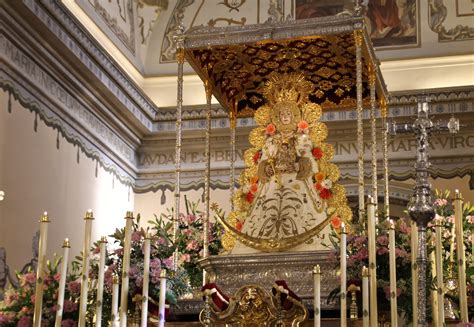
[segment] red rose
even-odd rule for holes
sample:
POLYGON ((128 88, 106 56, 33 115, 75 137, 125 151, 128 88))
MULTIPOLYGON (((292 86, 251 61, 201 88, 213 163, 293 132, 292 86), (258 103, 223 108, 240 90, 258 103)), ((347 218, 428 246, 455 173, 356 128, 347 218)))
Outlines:
POLYGON ((312 154, 315 158, 319 160, 320 159, 322 158, 323 154, 322 150, 320 149, 322 148, 317 147, 312 149, 312 154))
POLYGON ((254 194, 252 192, 248 192, 246 195, 246 201, 250 203, 252 203, 254 199, 254 194))
POLYGON ((261 153, 262 152, 258 151, 254 154, 253 159, 253 161, 256 165, 260 159, 261 155, 261 153))
POLYGON ((320 197, 323 199, 329 199, 332 195, 331 191, 325 188, 322 188, 320 191, 320 197))

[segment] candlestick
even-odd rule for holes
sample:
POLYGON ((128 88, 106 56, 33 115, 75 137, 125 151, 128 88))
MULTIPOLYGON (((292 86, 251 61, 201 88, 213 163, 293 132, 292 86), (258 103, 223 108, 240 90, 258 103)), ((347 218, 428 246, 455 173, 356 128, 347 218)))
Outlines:
POLYGON ((111 327, 118 327, 119 325, 118 303, 119 297, 119 281, 118 276, 114 275, 113 278, 112 296, 111 315, 111 327))
POLYGON ((103 298, 104 280, 105 262, 106 252, 107 236, 102 236, 99 243, 100 251, 99 265, 98 280, 97 300, 96 315, 96 327, 101 327, 102 317, 103 298))
POLYGON ((459 292, 460 306, 460 313, 461 323, 468 323, 468 315, 466 279, 465 254, 464 246, 463 223, 463 211, 462 204, 463 202, 462 197, 458 190, 455 190, 454 208, 455 214, 455 223, 457 251, 458 265, 459 292))
POLYGON ((122 278, 122 283, 120 305, 120 327, 127 327, 127 307, 128 303, 129 281, 130 255, 131 249, 131 237, 133 222, 133 212, 128 211, 125 218, 126 222, 124 237, 123 259, 122 278))
POLYGON ((56 316, 55 323, 55 327, 61 327, 63 311, 64 297, 66 281, 67 274, 68 260, 68 256, 70 247, 70 243, 68 238, 66 238, 63 243, 63 255, 61 265, 60 280, 59 285, 58 296, 56 316))
POLYGON ((347 236, 345 226, 342 222, 341 232, 340 251, 340 261, 341 283, 341 327, 347 327, 347 300, 346 291, 347 287, 346 268, 346 240, 347 236))
POLYGON ((34 327, 41 327, 42 312, 43 292, 43 285, 45 269, 46 253, 47 247, 48 225, 50 221, 47 212, 43 212, 45 213, 39 218, 40 226, 40 235, 38 249, 38 260, 36 282, 35 297, 35 301, 33 323, 34 327))
POLYGON ((371 196, 369 196, 367 205, 368 217, 368 245, 369 257, 370 295, 370 325, 373 327, 377 327, 378 318, 377 307, 377 288, 376 265, 376 250, 375 211, 375 204, 371 196))
POLYGON ((396 272, 396 255, 395 248, 396 250, 395 233, 395 227, 393 221, 389 219, 390 224, 389 233, 389 257, 390 265, 389 263, 390 273, 390 289, 391 323, 392 326, 398 326, 397 300, 397 295, 396 272))
POLYGON ((147 327, 148 311, 148 300, 149 284, 150 250, 150 246, 151 244, 150 235, 146 232, 144 243, 144 270, 143 279, 142 296, 143 298, 141 316, 141 327, 147 327))
POLYGON ((437 303, 438 323, 443 327, 445 322, 444 309, 444 290, 443 269, 442 246, 442 224, 440 219, 436 219, 435 231, 436 233, 435 254, 436 270, 437 290, 436 295, 437 293, 437 303))
POLYGON ((363 301, 363 310, 362 314, 363 318, 363 327, 369 327, 370 323, 369 314, 370 314, 369 305, 369 273, 367 267, 364 266, 362 270, 362 289, 363 295, 362 293, 363 301))
POLYGON ((320 327, 321 325, 321 311, 320 296, 320 292, 321 274, 320 267, 321 266, 317 265, 313 268, 314 286, 314 327, 320 327))
POLYGON ((419 279, 418 271, 418 267, 416 261, 417 256, 418 240, 418 229, 415 222, 412 219, 411 224, 411 256, 412 278, 412 298, 413 314, 413 318, 412 327, 418 327, 418 277, 419 279))
POLYGON ((159 327, 164 327, 165 323, 165 310, 166 290, 166 281, 167 277, 166 270, 162 269, 160 273, 160 286, 159 307, 159 327))
POLYGON ((85 222, 85 229, 83 249, 83 262, 81 280, 81 292, 80 297, 79 316, 78 327, 85 327, 86 325, 87 302, 88 294, 88 285, 89 263, 89 258, 91 242, 92 221, 94 219, 92 210, 89 209, 86 213, 84 218, 85 222))

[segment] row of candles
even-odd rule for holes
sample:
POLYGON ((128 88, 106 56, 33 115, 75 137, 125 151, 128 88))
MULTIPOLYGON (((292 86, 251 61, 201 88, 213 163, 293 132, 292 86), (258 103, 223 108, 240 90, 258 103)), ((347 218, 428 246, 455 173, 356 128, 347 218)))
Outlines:
MULTIPOLYGON (((126 219, 124 243, 121 291, 119 296, 119 280, 117 276, 113 277, 112 296, 111 327, 127 327, 127 311, 129 284, 129 276, 131 245, 131 237, 133 222, 133 212, 127 212, 126 219)), ((43 284, 45 269, 49 218, 46 211, 40 218, 40 232, 36 288, 35 293, 35 301, 33 327, 40 327, 42 318, 43 284)), ((83 250, 83 263, 81 275, 81 288, 79 308, 79 316, 78 327, 86 327, 86 318, 88 291, 88 281, 90 256, 93 214, 91 210, 87 210, 85 217, 85 232, 83 250)), ((95 326, 100 327, 102 322, 102 310, 104 287, 104 279, 107 237, 103 236, 99 243, 99 270, 98 274, 95 316, 95 326)), ((144 268, 140 326, 148 326, 148 300, 151 242, 150 236, 146 234, 144 242, 144 268)), ((55 327, 61 327, 63 310, 70 244, 66 237, 63 244, 63 253, 59 286, 55 327)), ((160 277, 159 320, 159 327, 164 326, 165 316, 166 270, 162 269, 160 277)))
MULTIPOLYGON (((376 253, 375 238, 376 234, 375 223, 376 219, 375 212, 375 203, 369 195, 368 206, 368 235, 369 269, 364 266, 362 270, 362 299, 363 327, 378 327, 377 310, 377 300, 376 293, 377 289, 376 278, 376 253)), ((465 254, 463 239, 463 223, 462 198, 460 193, 456 190, 454 199, 455 219, 453 231, 453 237, 450 250, 450 264, 454 264, 454 235, 458 241, 457 243, 460 314, 461 322, 468 322, 467 292, 466 287, 465 254)), ((444 289, 442 247, 442 225, 438 218, 435 223, 435 249, 433 273, 436 275, 437 287, 434 297, 436 306, 433 310, 435 326, 443 326, 445 322, 444 313, 444 289)), ((395 226, 391 219, 388 233, 389 239, 390 298, 391 310, 391 326, 398 326, 397 301, 395 237, 395 226)), ((340 237, 340 290, 341 326, 347 327, 347 297, 346 258, 347 254, 346 247, 346 227, 342 223, 340 237)), ((413 326, 417 326, 417 315, 416 311, 418 300, 418 272, 416 268, 417 231, 416 224, 412 223, 411 233, 412 263, 412 280, 413 326)), ((319 264, 313 269, 314 283, 314 327, 321 327, 321 303, 320 299, 321 289, 321 270, 319 264)))

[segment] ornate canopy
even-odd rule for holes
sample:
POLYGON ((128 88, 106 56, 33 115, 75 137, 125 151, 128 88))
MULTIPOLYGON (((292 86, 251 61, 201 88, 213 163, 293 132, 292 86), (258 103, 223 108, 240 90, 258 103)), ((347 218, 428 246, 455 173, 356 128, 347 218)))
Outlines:
POLYGON ((314 19, 280 22, 267 25, 252 25, 241 27, 211 28, 203 27, 192 29, 185 34, 184 47, 186 59, 205 83, 211 87, 212 93, 229 112, 240 117, 253 116, 254 111, 266 102, 262 94, 262 86, 272 73, 285 73, 300 72, 315 85, 314 92, 310 96, 311 101, 322 106, 323 110, 356 108, 356 73, 355 44, 357 36, 362 39, 363 59, 362 95, 365 103, 369 103, 369 92, 368 81, 370 72, 376 75, 378 99, 386 99, 387 93, 375 54, 362 17, 341 17, 333 16, 314 19))

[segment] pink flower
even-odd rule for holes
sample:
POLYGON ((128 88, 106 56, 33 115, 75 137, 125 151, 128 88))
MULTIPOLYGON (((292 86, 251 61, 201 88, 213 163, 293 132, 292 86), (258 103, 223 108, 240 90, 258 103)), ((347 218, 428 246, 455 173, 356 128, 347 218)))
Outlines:
POLYGON ((435 205, 438 207, 443 207, 447 205, 447 200, 445 199, 436 199, 435 201, 435 205))
POLYGON ((194 215, 192 214, 188 214, 190 215, 187 215, 186 220, 188 224, 190 224, 194 223, 197 219, 198 218, 194 215))
POLYGON ((114 249, 114 253, 119 256, 123 256, 123 248, 119 248, 115 250, 114 249))
POLYGON ((186 236, 190 236, 194 233, 193 232, 191 229, 187 228, 188 229, 185 229, 181 232, 186 236))
POLYGON ((131 236, 131 241, 134 242, 139 242, 141 238, 141 236, 142 236, 140 231, 134 231, 131 236))
POLYGON ((465 217, 467 218, 466 219, 470 224, 474 224, 474 215, 469 215, 465 217))
POLYGON ((183 262, 190 262, 191 258, 189 254, 182 254, 180 260, 183 262))
POLYGON ((78 304, 70 300, 64 300, 63 306, 63 310, 65 313, 69 312, 73 312, 77 310, 78 304))
POLYGON ((186 249, 187 250, 193 251, 198 250, 199 246, 198 242, 196 240, 192 240, 187 244, 186 249))
POLYGON ((143 278, 144 277, 141 276, 137 277, 135 281, 135 285, 140 288, 143 286, 143 278))
POLYGON ((395 253, 396 257, 405 258, 409 255, 408 254, 406 250, 399 248, 395 248, 395 253))
POLYGON ((61 327, 75 327, 77 326, 77 322, 73 321, 75 320, 69 319, 64 319, 66 320, 62 320, 61 327))
POLYGON ((377 254, 379 255, 383 255, 389 252, 388 248, 384 247, 381 247, 377 249, 377 254))
POLYGON ((15 318, 15 313, 9 312, 0 312, 0 324, 5 324, 12 323, 14 318, 15 318))
POLYGON ((389 245, 388 244, 388 240, 387 236, 383 235, 377 237, 377 243, 383 246, 389 245))
POLYGON ((95 254, 99 254, 100 252, 100 247, 98 246, 96 247, 95 247, 92 253, 95 255, 95 254))
POLYGON ((136 278, 139 272, 139 268, 138 270, 137 266, 134 265, 129 268, 129 274, 130 278, 134 279, 135 278, 136 278))
POLYGON ((23 287, 25 284, 34 285, 36 281, 36 274, 32 272, 25 274, 22 277, 21 283, 23 287))
POLYGON ((163 265, 167 268, 168 268, 172 267, 173 261, 173 260, 172 256, 168 258, 163 260, 163 265))
POLYGON ((81 285, 79 281, 70 281, 67 286, 69 291, 71 294, 72 295, 80 295, 81 285))
POLYGON ((59 282, 61 278, 61 274, 60 273, 56 273, 53 277, 55 281, 59 282))
POLYGON ((447 217, 448 222, 452 224, 454 224, 455 220, 455 216, 453 215, 451 215, 447 217))
POLYGON ((26 316, 24 316, 18 321, 17 326, 18 327, 28 327, 32 326, 32 322, 30 317, 26 316))

